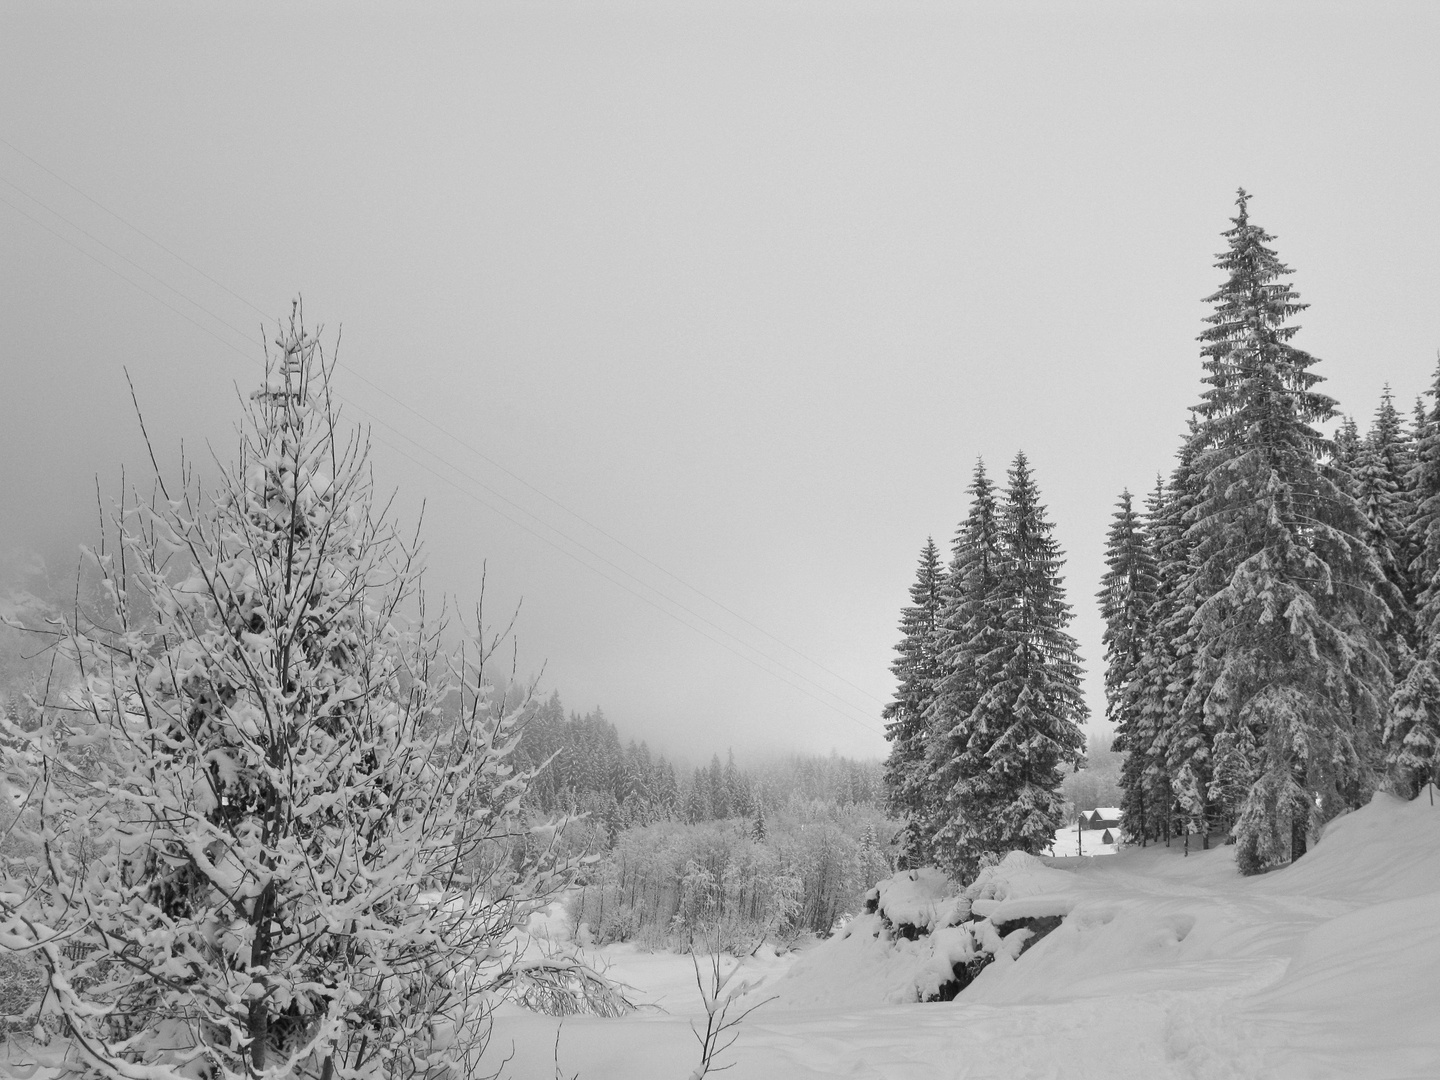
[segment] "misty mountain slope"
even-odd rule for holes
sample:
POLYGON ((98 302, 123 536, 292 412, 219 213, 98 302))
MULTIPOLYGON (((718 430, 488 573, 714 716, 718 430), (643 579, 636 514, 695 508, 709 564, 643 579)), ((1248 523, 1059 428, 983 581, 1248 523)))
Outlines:
MULTIPOLYGON (((868 915, 852 921, 850 937, 821 942, 786 970, 773 958, 756 965, 757 995, 777 997, 748 1020, 732 1053, 735 1075, 762 1080, 839 1077, 915 1080, 994 1077, 1134 1078, 1323 1077, 1420 1077, 1440 1074, 1440 856, 1440 810, 1427 793, 1408 803, 1380 794, 1369 806, 1331 824, 1323 841, 1295 866, 1253 879, 1235 874, 1232 847, 1183 855, 1179 847, 1130 850, 1103 860, 1057 860, 1055 868, 1033 866, 998 889, 994 917, 1051 907, 1070 911, 1061 925, 1014 961, 1000 957, 951 1003, 886 1004, 933 956, 911 941, 892 946, 866 932, 868 915)), ((562 1033, 559 1064, 587 1080, 687 1076, 696 1062, 688 1015, 671 994, 670 1011, 615 1021, 568 1019, 562 1033)), ((554 1020, 506 1015, 496 1035, 517 1045, 514 1077, 553 1077, 554 1020)), ((626 978, 625 956, 616 954, 613 974, 626 978)))

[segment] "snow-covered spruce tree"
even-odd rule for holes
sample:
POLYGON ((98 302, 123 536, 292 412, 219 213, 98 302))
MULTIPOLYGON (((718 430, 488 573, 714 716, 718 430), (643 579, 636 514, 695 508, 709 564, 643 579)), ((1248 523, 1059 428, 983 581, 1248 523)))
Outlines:
POLYGON ((886 799, 890 812, 903 821, 901 836, 901 856, 908 866, 922 865, 931 858, 928 822, 930 814, 926 769, 927 713, 934 695, 940 671, 936 654, 938 621, 945 579, 934 540, 928 539, 920 554, 916 579, 910 589, 911 605, 902 610, 900 626, 902 635, 892 669, 898 681, 895 698, 884 707, 885 733, 892 746, 884 767, 886 799))
POLYGON ((1193 619, 1197 681, 1191 696, 1203 694, 1204 716, 1238 748, 1253 738, 1258 768, 1235 827, 1239 866, 1249 871, 1302 855, 1311 831, 1374 789, 1376 750, 1391 678, 1380 636, 1388 619, 1383 574, 1366 540, 1365 516, 1335 471, 1325 463, 1334 446, 1312 425, 1335 416, 1334 401, 1316 390, 1315 359, 1290 344, 1297 328, 1289 322, 1304 307, 1283 277, 1290 273, 1269 246, 1273 239, 1248 218, 1248 196, 1242 191, 1220 263, 1228 279, 1209 300, 1215 308, 1202 335, 1206 390, 1196 411, 1200 421, 1195 469, 1204 482, 1190 530, 1201 602, 1193 619))
POLYGON ((1074 639, 1065 631, 1071 617, 1060 575, 1062 559, 1023 451, 1013 461, 999 518, 1001 571, 988 600, 1000 622, 996 645, 987 655, 984 686, 970 718, 968 741, 958 770, 970 846, 982 852, 1021 850, 1036 855, 1052 842, 1055 830, 1063 823, 1064 806, 1059 791, 1063 765, 1083 762, 1085 705, 1079 688, 1080 672, 1074 639))
POLYGON ((1138 652, 1125 689, 1125 698, 1116 718, 1116 730, 1111 750, 1123 754, 1119 781, 1124 834, 1130 842, 1138 841, 1143 845, 1156 836, 1145 782, 1164 717, 1164 695, 1167 682, 1165 674, 1169 666, 1167 643, 1157 632, 1156 623, 1165 613, 1165 595, 1158 565, 1153 559, 1156 548, 1155 526, 1162 520, 1166 498, 1163 481, 1157 476, 1157 483, 1146 503, 1146 537, 1156 572, 1152 603, 1139 643, 1138 652))
POLYGON ((1367 538, 1391 586, 1391 620, 1386 637, 1393 671, 1403 672, 1416 645, 1414 615, 1417 593, 1411 568, 1418 554, 1411 537, 1414 510, 1409 480, 1414 466, 1414 446, 1394 405, 1390 388, 1386 386, 1370 432, 1357 448, 1351 470, 1354 477, 1353 492, 1364 510, 1368 527, 1367 538))
MULTIPOLYGON (((1098 597, 1105 624, 1107 718, 1115 727, 1114 751, 1127 753, 1122 768, 1123 807, 1127 834, 1143 843, 1149 838, 1147 807, 1143 780, 1157 736, 1145 707, 1147 684, 1159 682, 1147 676, 1155 646, 1153 622, 1159 598, 1160 583, 1151 541, 1135 511, 1129 490, 1123 492, 1107 538, 1106 571, 1098 597)), ((1165 498, 1159 483, 1149 502, 1152 517, 1158 514, 1165 498)))
POLYGON ((1416 419, 1414 462, 1410 477, 1411 520, 1407 531, 1414 555, 1409 570, 1415 591, 1414 646, 1398 674, 1384 736, 1386 769, 1392 789, 1408 798, 1428 781, 1440 780, 1440 363, 1437 366, 1431 395, 1435 398, 1434 410, 1427 418, 1422 412, 1416 419))
POLYGON ((1176 830, 1199 831, 1208 837, 1210 810, 1197 815, 1193 787, 1186 789, 1195 779, 1204 783, 1210 772, 1210 754, 1214 731, 1203 706, 1211 674, 1197 664, 1195 614, 1203 597, 1213 590, 1199 566, 1191 527, 1204 494, 1202 479, 1196 463, 1204 444, 1202 432, 1193 415, 1171 474, 1162 517, 1152 525, 1162 583, 1162 601, 1155 620, 1157 652, 1165 658, 1156 737, 1147 774, 1147 790, 1156 837, 1169 843, 1176 830), (1188 809, 1181 805, 1181 793, 1185 792, 1188 809))
POLYGON ((927 718, 928 736, 926 771, 929 837, 934 861, 961 879, 972 877, 989 840, 979 813, 968 802, 976 773, 985 769, 982 746, 971 747, 973 711, 994 674, 991 657, 999 643, 1003 614, 993 600, 1002 571, 999 511, 994 488, 981 461, 977 461, 969 490, 971 505, 956 533, 938 629, 939 679, 927 718))
MULTIPOLYGON (((1358 472, 1362 442, 1354 416, 1346 415, 1342 419, 1336 433, 1332 458, 1338 470, 1343 474, 1353 477, 1358 472)), ((1352 488, 1352 494, 1357 494, 1358 488, 1352 488)))
POLYGON ((1253 731, 1247 725, 1237 725, 1218 734, 1213 743, 1211 774, 1207 792, 1210 806, 1219 824, 1232 831, 1243 810, 1251 788, 1258 777, 1260 754, 1255 744, 1253 731))
POLYGON ((1167 484, 1158 484, 1147 503, 1145 529, 1153 547, 1158 581, 1156 599, 1135 680, 1134 729, 1121 740, 1126 756, 1121 775, 1126 834, 1132 840, 1169 840, 1182 817, 1174 781, 1184 771, 1189 779, 1201 777, 1209 746, 1202 707, 1196 703, 1193 618, 1197 605, 1197 585, 1187 523, 1193 515, 1200 489, 1193 465, 1199 442, 1193 422, 1167 484))
POLYGON ((1158 738, 1150 781, 1156 821, 1167 844, 1175 833, 1198 834, 1207 848, 1213 819, 1226 820, 1226 810, 1214 805, 1209 792, 1213 771, 1212 753, 1217 726, 1204 707, 1216 673, 1198 662, 1198 629, 1195 616, 1203 599, 1220 586, 1211 569, 1200 563, 1192 525, 1199 514, 1205 491, 1198 460, 1206 444, 1204 430, 1192 423, 1171 476, 1172 499, 1166 510, 1164 557, 1161 570, 1169 603, 1156 631, 1166 639, 1169 663, 1164 701, 1165 722, 1158 738))
POLYGON ((1122 731, 1132 718, 1134 706, 1133 685, 1141 659, 1159 589, 1159 579, 1149 540, 1134 509, 1131 493, 1125 489, 1117 503, 1106 545, 1106 571, 1097 597, 1106 626, 1103 638, 1106 660, 1105 685, 1108 721, 1122 731))
POLYGON ((542 887, 533 868, 513 865, 510 841, 525 832, 515 810, 527 780, 509 767, 517 714, 491 693, 483 666, 496 641, 441 652, 441 626, 425 617, 416 553, 373 500, 365 437, 342 428, 329 390, 332 368, 296 311, 267 364, 266 384, 246 405, 239 458, 209 496, 189 480, 177 491, 158 477, 156 500, 127 499, 115 520, 119 541, 93 555, 107 608, 56 627, 58 642, 78 676, 68 697, 49 700, 38 729, 5 728, 3 772, 29 786, 41 859, 0 883, 0 948, 35 955, 49 979, 44 1008, 64 1022, 43 1063, 67 1075, 137 1080, 261 1077, 414 1077, 473 1074, 488 1033, 489 989, 508 967, 511 935, 542 887))

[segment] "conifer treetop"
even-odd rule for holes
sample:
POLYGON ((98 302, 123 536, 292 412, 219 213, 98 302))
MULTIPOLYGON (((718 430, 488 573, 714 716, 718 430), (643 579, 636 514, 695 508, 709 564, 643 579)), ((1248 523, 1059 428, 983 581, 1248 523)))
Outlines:
POLYGON ((1340 811, 1344 799, 1367 784, 1375 722, 1388 691, 1389 669, 1378 634, 1388 621, 1382 596, 1388 587, 1368 542, 1366 517, 1352 492, 1353 473, 1334 466, 1338 447, 1314 425, 1337 416, 1334 400, 1317 390, 1316 359, 1291 343, 1298 328, 1291 321, 1303 308, 1267 233, 1248 218, 1248 196, 1243 195, 1219 263, 1228 279, 1208 300, 1215 306, 1201 335, 1205 390, 1195 412, 1199 423, 1191 442, 1195 502, 1186 517, 1191 560, 1184 580, 1196 603, 1185 630, 1194 651, 1194 680, 1168 737, 1172 781, 1187 760, 1204 765, 1216 732, 1247 727, 1256 739, 1258 779, 1238 812, 1237 835, 1247 868, 1280 860, 1317 823, 1340 811))
MULTIPOLYGON (((1273 436, 1275 427, 1288 428, 1286 413, 1307 425, 1330 419, 1337 413, 1334 399, 1313 389, 1323 378, 1310 370, 1316 358, 1289 344, 1300 328, 1290 321, 1308 307, 1288 282, 1282 280, 1293 273, 1271 246, 1275 238, 1249 220, 1248 207, 1249 196, 1242 188, 1237 199, 1239 212, 1223 235, 1229 244, 1215 265, 1228 275, 1224 284, 1204 301, 1214 306, 1199 337, 1207 387, 1195 412, 1211 425, 1206 442, 1209 446, 1224 435, 1212 429, 1214 424, 1241 425, 1251 438, 1273 436), (1239 382, 1265 384, 1266 395, 1242 392, 1239 382)), ((1313 427, 1305 433, 1306 451, 1315 454, 1332 452, 1331 442, 1313 427)))

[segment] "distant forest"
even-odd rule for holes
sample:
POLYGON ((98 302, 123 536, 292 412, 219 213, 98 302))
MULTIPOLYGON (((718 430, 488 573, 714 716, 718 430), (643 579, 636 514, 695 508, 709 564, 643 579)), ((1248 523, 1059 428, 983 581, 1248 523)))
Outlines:
POLYGON ((600 855, 584 863, 568 905, 577 934, 597 942, 636 940, 648 947, 692 948, 698 941, 746 953, 766 937, 829 931, 838 918, 856 910, 861 894, 893 868, 897 823, 885 813, 881 764, 828 755, 791 754, 741 766, 732 753, 712 755, 708 765, 680 769, 664 755, 622 735, 600 708, 584 715, 566 712, 557 693, 526 707, 513 760, 519 770, 535 772, 522 803, 533 821, 565 820, 556 844, 565 857, 600 855))
POLYGON ((693 823, 732 818, 751 818, 820 803, 847 806, 879 807, 884 799, 880 764, 837 756, 791 754, 757 765, 740 766, 730 752, 724 761, 715 753, 707 766, 679 770, 664 754, 652 753, 645 741, 623 740, 617 728, 599 708, 587 714, 566 713, 558 693, 527 708, 514 760, 519 769, 539 771, 527 794, 527 805, 541 815, 582 812, 604 823, 611 842, 624 829, 668 820, 693 823))

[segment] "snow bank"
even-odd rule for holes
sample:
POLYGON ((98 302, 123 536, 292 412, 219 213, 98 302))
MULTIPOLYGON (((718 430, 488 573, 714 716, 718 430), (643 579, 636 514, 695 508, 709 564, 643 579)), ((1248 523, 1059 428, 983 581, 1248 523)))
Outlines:
MULTIPOLYGON (((1433 925, 1440 934, 1440 806, 1430 807, 1428 794, 1409 802, 1379 794, 1367 808, 1332 822, 1321 842, 1292 867, 1257 878, 1241 878, 1234 868, 1233 846, 1185 855, 1181 846, 1128 850, 1112 859, 1055 862, 1015 852, 983 871, 958 899, 945 877, 932 869, 896 876, 876 888, 877 914, 852 921, 847 934, 818 946, 774 987, 787 1007, 811 1008, 922 1001, 948 980, 953 966, 992 953, 995 963, 973 966, 976 976, 957 1000, 995 1005, 1175 991, 1192 983, 1207 966, 1221 966, 1252 991, 1279 978, 1299 937, 1321 920, 1341 917, 1356 906, 1430 895, 1434 900, 1433 925), (932 931, 910 942, 889 934, 880 910, 897 926, 907 922, 932 931), (1041 939, 1029 927, 1049 931, 1041 939)), ((1426 922, 1395 928, 1382 908, 1382 923, 1370 934, 1359 933, 1362 921, 1342 931, 1360 941, 1414 941, 1423 954, 1426 922)), ((1440 993, 1422 998, 1440 1008, 1440 993)))
MULTIPOLYGON (((1065 893, 1033 894, 1033 902, 1047 907, 1068 901, 1065 922, 1015 965, 994 964, 966 990, 967 1001, 992 1005, 1175 992, 1228 982, 1226 1011, 1238 1015, 1268 1009, 1266 992, 1286 1000, 1290 978, 1311 986, 1320 955, 1343 956, 1329 989, 1336 1015, 1357 1016, 1361 987, 1373 978, 1387 989, 1364 998, 1365 1004, 1381 1002, 1372 1022, 1383 1025, 1384 1015, 1410 1012, 1409 986, 1417 986, 1429 947, 1432 936, 1440 935, 1440 799, 1431 807, 1427 795, 1409 802, 1381 794, 1363 809, 1332 822, 1320 843, 1293 866, 1251 879, 1235 871, 1233 846, 1185 855, 1175 848, 1154 847, 1075 867, 1065 893)), ((1040 910, 1007 904, 990 910, 992 922, 1040 910)), ((1419 996, 1430 1010, 1440 1009, 1440 991, 1427 989, 1419 996)))
POLYGON ((940 871, 930 868, 901 872, 879 883, 867 897, 868 913, 853 920, 835 937, 814 947, 773 989, 786 1007, 801 1009, 921 1002, 952 994, 995 957, 1016 960, 1037 932, 1029 926, 1014 926, 1019 921, 1065 916, 1073 905, 1072 874, 1051 868, 1041 859, 1013 851, 999 864, 983 869, 975 881, 963 891, 940 871))
POLYGON ((806 951, 783 978, 773 984, 769 992, 778 997, 774 1008, 790 1010, 835 1009, 887 1004, 910 1004, 934 995, 953 977, 954 966, 975 955, 971 935, 964 927, 943 927, 913 940, 892 935, 876 912, 855 917, 838 934, 806 951))
POLYGON ((1440 795, 1432 784, 1415 799, 1407 801, 1379 791, 1365 808, 1330 821, 1319 844, 1292 866, 1261 879, 1283 890, 1352 901, 1375 901, 1395 899, 1440 891, 1440 795))
POLYGON ((983 868, 977 878, 965 891, 974 915, 999 923, 1033 917, 1068 914, 1073 902, 1069 894, 1074 886, 1073 874, 1054 868, 1044 860, 1015 850, 1007 854, 999 864, 983 868))

